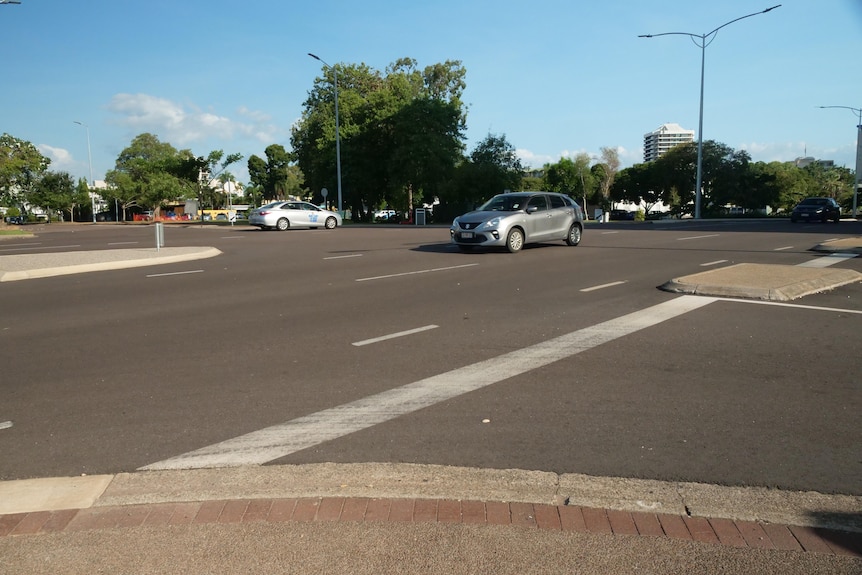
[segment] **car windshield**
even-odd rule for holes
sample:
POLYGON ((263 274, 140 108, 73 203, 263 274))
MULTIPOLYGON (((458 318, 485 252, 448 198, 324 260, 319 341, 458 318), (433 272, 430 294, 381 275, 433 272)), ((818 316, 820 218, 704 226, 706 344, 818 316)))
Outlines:
POLYGON ((479 208, 479 211, 514 211, 523 210, 528 197, 515 195, 504 194, 493 197, 479 208))
POLYGON ((828 200, 821 198, 810 198, 802 201, 800 205, 815 206, 824 206, 829 204, 828 200))

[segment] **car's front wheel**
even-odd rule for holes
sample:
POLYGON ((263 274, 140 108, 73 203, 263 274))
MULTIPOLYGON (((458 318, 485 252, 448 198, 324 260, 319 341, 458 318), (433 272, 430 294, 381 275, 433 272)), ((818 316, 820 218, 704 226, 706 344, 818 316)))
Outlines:
POLYGON ((325 228, 328 229, 333 229, 336 227, 337 223, 336 218, 330 216, 326 219, 325 224, 325 228))
POLYGON ((565 241, 570 246, 576 246, 580 243, 582 235, 582 231, 580 226, 576 223, 573 223, 570 228, 565 241))
POLYGON ((290 228, 290 223, 287 218, 279 218, 281 219, 277 220, 276 227, 279 231, 284 231, 290 228))
POLYGON ((506 244, 508 249, 510 253, 515 253, 521 250, 523 246, 524 242, 524 235, 522 231, 518 228, 514 228, 508 233, 506 244))

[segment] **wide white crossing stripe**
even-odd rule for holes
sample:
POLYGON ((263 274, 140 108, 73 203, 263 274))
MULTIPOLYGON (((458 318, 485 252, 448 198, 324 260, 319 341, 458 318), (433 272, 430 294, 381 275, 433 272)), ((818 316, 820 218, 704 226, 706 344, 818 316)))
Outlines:
POLYGON ((859 254, 851 253, 832 253, 797 265, 798 267, 817 268, 825 268, 844 261, 855 258, 859 254))
POLYGON ((143 467, 143 470, 209 468, 261 464, 376 425, 544 366, 707 305, 717 299, 697 296, 682 296, 675 299, 522 349, 425 379, 346 404, 305 416, 143 467))

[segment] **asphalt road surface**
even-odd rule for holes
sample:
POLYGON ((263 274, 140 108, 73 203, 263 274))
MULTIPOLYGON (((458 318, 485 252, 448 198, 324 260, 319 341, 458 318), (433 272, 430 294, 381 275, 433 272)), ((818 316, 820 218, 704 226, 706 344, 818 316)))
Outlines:
MULTIPOLYGON (((736 263, 802 264, 824 257, 809 250, 824 240, 862 234, 862 223, 792 225, 788 222, 739 221, 590 225, 577 248, 558 243, 530 247, 517 254, 494 252, 461 253, 449 244, 446 228, 371 227, 263 232, 245 227, 167 227, 167 246, 213 246, 224 252, 218 257, 190 262, 0 284, 0 480, 245 463, 400 462, 543 471, 862 494, 860 348, 862 341, 862 283, 780 305, 677 295, 656 288, 670 279, 736 263)), ((41 226, 34 237, 0 241, 0 255, 154 246, 153 226, 41 226)), ((862 257, 833 264, 862 272, 862 257)))

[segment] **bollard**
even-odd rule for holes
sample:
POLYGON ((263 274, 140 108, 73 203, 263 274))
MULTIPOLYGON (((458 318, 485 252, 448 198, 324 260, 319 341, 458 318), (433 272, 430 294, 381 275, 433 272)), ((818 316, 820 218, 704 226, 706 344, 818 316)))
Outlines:
POLYGON ((160 222, 156 222, 155 226, 156 236, 156 248, 158 252, 164 245, 164 225, 160 222))

